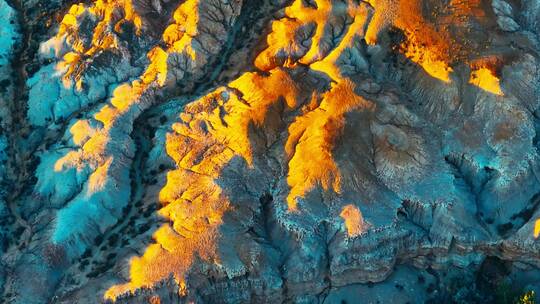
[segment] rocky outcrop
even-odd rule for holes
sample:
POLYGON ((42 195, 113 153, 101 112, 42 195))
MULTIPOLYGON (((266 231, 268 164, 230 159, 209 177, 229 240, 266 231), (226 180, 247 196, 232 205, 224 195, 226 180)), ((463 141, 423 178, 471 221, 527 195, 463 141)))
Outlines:
MULTIPOLYGON (((94 303, 98 302, 155 303, 338 302, 364 297, 369 301, 384 301, 384 297, 413 302, 438 301, 492 301, 494 296, 485 292, 501 282, 501 277, 529 288, 538 288, 539 275, 540 193, 537 129, 540 104, 537 11, 532 3, 518 7, 515 1, 451 1, 445 6, 433 1, 360 1, 317 0, 273 1, 225 0, 151 1, 125 0, 73 4, 59 3, 64 13, 47 40, 39 38, 40 48, 31 61, 41 67, 26 78, 28 136, 17 148, 31 147, 40 161, 37 165, 20 164, 35 176, 24 191, 9 200, 18 208, 21 228, 13 231, 21 241, 8 245, 1 259, 5 275, 3 298, 16 303, 94 303), (489 278, 476 276, 478 269, 492 274, 489 278)), ((28 17, 29 6, 17 8, 28 17)))

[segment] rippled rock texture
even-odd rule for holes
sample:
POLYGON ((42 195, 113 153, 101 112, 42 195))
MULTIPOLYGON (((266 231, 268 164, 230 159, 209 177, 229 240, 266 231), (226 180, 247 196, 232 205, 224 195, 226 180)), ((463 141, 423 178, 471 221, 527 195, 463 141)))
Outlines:
POLYGON ((500 295, 492 290, 540 291, 540 160, 538 136, 540 129, 540 2, 534 0, 140 0, 44 1, 0 0, 0 298, 7 303, 354 303, 491 302, 500 295))

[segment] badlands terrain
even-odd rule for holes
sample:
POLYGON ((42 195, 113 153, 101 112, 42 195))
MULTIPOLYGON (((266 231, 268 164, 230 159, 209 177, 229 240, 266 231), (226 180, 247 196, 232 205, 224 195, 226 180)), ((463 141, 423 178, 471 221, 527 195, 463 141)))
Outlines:
POLYGON ((540 294, 540 0, 0 0, 0 303, 74 303, 511 303, 540 294))

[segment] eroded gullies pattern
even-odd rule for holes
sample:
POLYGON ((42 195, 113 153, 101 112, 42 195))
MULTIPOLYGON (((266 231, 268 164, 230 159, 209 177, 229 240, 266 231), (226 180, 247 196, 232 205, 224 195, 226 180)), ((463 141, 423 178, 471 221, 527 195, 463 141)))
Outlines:
MULTIPOLYGON (((201 0, 175 1, 96 1, 67 8, 55 36, 40 46, 40 59, 52 61, 29 78, 28 120, 46 136, 36 174, 38 180, 29 202, 39 228, 26 249, 11 247, 7 260, 14 274, 8 278, 6 297, 22 303, 44 302, 54 295, 58 301, 155 301, 236 302, 325 301, 356 290, 351 284, 383 281, 391 275, 397 262, 428 269, 455 266, 472 267, 496 252, 504 259, 538 264, 538 163, 536 135, 539 69, 532 50, 538 33, 521 33, 513 5, 502 1, 451 1, 443 6, 437 1, 405 1, 299 0, 281 4, 265 33, 253 33, 262 46, 245 59, 250 70, 197 96, 190 96, 215 69, 228 70, 227 64, 212 65, 235 44, 236 34, 251 25, 244 23, 253 8, 270 11, 280 1, 264 2, 259 8, 248 1, 201 0), (27 285, 19 278, 30 274, 33 281, 27 285)), ((433 298, 432 292, 415 291, 407 298, 433 298)), ((396 280, 410 277, 413 272, 400 269, 396 280)), ((389 291, 385 281, 380 290, 389 291)))
MULTIPOLYGON (((207 62, 207 58, 219 50, 220 40, 213 41, 214 49, 209 51, 204 49, 197 53, 194 45, 204 45, 210 43, 200 40, 215 39, 200 29, 206 26, 204 22, 200 21, 199 10, 211 14, 211 4, 194 1, 188 1, 178 6, 173 15, 174 21, 183 24, 182 30, 176 22, 166 28, 163 38, 170 47, 165 50, 160 47, 152 48, 148 53, 148 66, 139 79, 120 84, 112 91, 110 100, 86 120, 78 120, 69 130, 75 147, 66 149, 54 163, 55 176, 39 182, 50 183, 61 187, 60 205, 68 197, 72 197, 80 186, 84 190, 69 202, 68 207, 60 211, 59 218, 53 237, 54 242, 63 243, 78 234, 88 234, 71 228, 70 219, 76 218, 76 214, 88 217, 88 222, 98 222, 99 231, 103 231, 116 222, 122 207, 126 204, 129 197, 129 164, 133 157, 133 143, 129 135, 132 131, 134 120, 154 102, 153 90, 164 86, 167 80, 179 81, 184 78, 181 70, 175 69, 176 75, 169 74, 167 62, 170 56, 176 56, 178 61, 184 61, 183 68, 195 75, 207 62), (76 175, 76 185, 62 186, 56 178, 66 174, 76 175), (88 201, 103 205, 94 214, 79 212, 88 201), (107 193, 106 188, 115 193, 112 197, 107 193), (112 210, 112 214, 101 211, 112 210)), ((80 90, 84 80, 81 75, 71 75, 75 70, 84 73, 81 63, 70 59, 74 56, 85 56, 90 60, 98 52, 112 51, 118 48, 118 37, 121 26, 126 22, 134 23, 136 35, 141 35, 142 27, 141 17, 135 14, 132 2, 107 2, 97 1, 88 10, 82 5, 73 6, 63 21, 57 39, 64 39, 67 44, 71 45, 74 51, 63 56, 64 61, 59 63, 60 68, 67 69, 63 74, 64 85, 68 86, 71 79, 77 79, 76 90, 80 90), (91 46, 86 50, 79 39, 77 18, 89 13, 100 21, 95 27, 91 46), (74 52, 84 53, 84 55, 75 55, 74 52), (119 14, 124 14, 123 18, 119 18, 119 14)), ((228 24, 235 16, 235 8, 233 4, 221 4, 224 10, 223 23, 228 24)), ((217 30, 226 31, 221 24, 216 24, 217 30)), ((77 248, 77 255, 83 252, 85 248, 77 248)), ((51 187, 39 187, 46 191, 51 187)))
MULTIPOLYGON (((305 228, 326 219, 330 224, 325 233, 345 231, 350 238, 361 236, 371 229, 382 234, 396 230, 394 214, 384 212, 398 207, 396 197, 424 202, 421 208, 435 208, 429 219, 412 205, 405 206, 414 221, 433 221, 420 225, 435 226, 430 233, 435 246, 451 246, 453 230, 464 244, 491 240, 490 234, 475 217, 482 207, 470 206, 471 198, 461 187, 459 175, 444 162, 444 154, 435 147, 441 136, 425 129, 428 123, 400 104, 398 96, 380 91, 370 80, 357 75, 370 72, 362 37, 375 44, 369 36, 373 26, 380 32, 391 21, 410 32, 405 43, 425 45, 417 51, 428 59, 410 54, 413 50, 404 45, 401 50, 424 68, 431 76, 449 82, 450 64, 460 60, 468 64, 472 52, 453 55, 448 42, 452 37, 450 32, 439 34, 436 29, 425 29, 415 37, 412 32, 429 22, 423 19, 419 3, 403 3, 397 13, 386 7, 378 9, 395 15, 383 23, 379 18, 376 3, 374 8, 352 2, 315 1, 311 3, 296 1, 284 10, 285 17, 272 23, 272 29, 267 39, 268 47, 256 57, 254 64, 269 75, 246 74, 230 84, 189 105, 180 116, 181 122, 167 138, 167 149, 179 169, 169 174, 167 185, 161 192, 160 198, 167 205, 162 210, 178 235, 185 237, 185 245, 169 246, 159 230, 155 235, 161 254, 150 248, 142 258, 133 260, 129 285, 112 288, 110 292, 153 284, 140 278, 159 269, 161 281, 171 272, 163 263, 162 257, 172 254, 182 266, 172 273, 184 296, 195 297, 189 290, 206 290, 199 281, 186 282, 186 265, 192 265, 192 256, 185 257, 185 247, 190 253, 204 250, 203 263, 213 264, 212 278, 225 281, 231 274, 249 276, 247 285, 264 278, 250 275, 256 269, 267 269, 259 262, 272 260, 271 255, 255 246, 251 251, 258 263, 244 261, 241 243, 251 244, 253 235, 234 236, 241 231, 248 231, 256 218, 256 193, 271 191, 275 194, 271 210, 277 224, 269 233, 280 231, 285 238, 314 244, 309 249, 299 248, 300 244, 277 246, 278 251, 294 252, 285 266, 308 255, 313 261, 303 265, 314 272, 300 275, 286 274, 279 279, 294 292, 310 284, 316 291, 324 288, 316 283, 326 272, 338 285, 348 280, 338 276, 346 268, 339 259, 330 261, 322 253, 312 252, 324 247, 324 238, 305 228), (287 179, 274 181, 278 186, 268 190, 272 177, 268 176, 266 186, 229 177, 229 166, 244 172, 244 176, 260 176, 266 158, 275 154, 280 156, 273 165, 286 174, 287 179), (307 73, 322 72, 325 84, 322 90, 309 90, 305 82, 300 84, 288 71, 301 70, 308 66, 307 73), (250 201, 234 202, 236 182, 244 184, 250 201), (204 243, 207 237, 193 245, 193 232, 210 233, 219 246, 204 243), (214 180, 206 189, 218 189, 212 198, 201 192, 199 177, 214 180), (341 146, 354 145, 359 155, 350 160, 335 152, 346 150, 341 146), (185 215, 201 213, 190 206, 201 206, 208 223, 185 215), (359 120, 353 123, 367 134, 345 127, 352 124, 350 116, 359 120), (223 221, 225 212, 234 212, 234 220, 223 221), (355 197, 359 206, 347 204, 346 199, 355 197), (386 194, 364 194, 374 188, 386 194), (396 192, 394 198, 381 184, 396 192), (451 222, 460 217, 460 228, 451 222), (228 248, 242 237, 237 248, 228 248), (330 263, 329 270, 324 270, 324 263, 330 263), (361 173, 353 171, 358 168, 364 169, 361 173), (276 122, 276 110, 281 120, 276 122), (239 225, 244 228, 228 228, 239 225)), ((470 83, 491 94, 489 102, 502 93, 499 81, 488 67, 472 69, 470 83)), ((463 4, 451 6, 456 12, 446 12, 450 19, 487 18, 477 2, 472 8, 463 4)), ((347 261, 348 271, 360 269, 368 273, 355 279, 362 281, 388 275, 384 261, 371 275, 363 263, 347 261)), ((424 247, 420 238, 412 242, 424 247)), ((345 257, 352 259, 347 253, 336 250, 345 257)), ((473 47, 458 45, 465 50, 473 47)))
MULTIPOLYGON (((32 197, 47 208, 59 209, 47 235, 51 244, 46 255, 54 254, 69 260, 77 259, 102 234, 118 222, 129 199, 131 190, 130 169, 136 156, 136 148, 131 136, 135 120, 158 99, 154 94, 168 82, 185 81, 187 87, 202 76, 227 39, 226 32, 233 24, 240 11, 240 2, 190 1, 179 3, 171 12, 155 3, 153 9, 162 13, 164 18, 172 18, 172 24, 166 28, 163 40, 167 41, 168 47, 148 47, 149 43, 158 44, 159 40, 144 35, 154 30, 146 28, 142 19, 135 11, 138 4, 127 1, 96 1, 90 4, 78 4, 71 7, 61 23, 58 34, 41 47, 43 56, 56 56, 60 62, 45 67, 27 82, 30 88, 29 115, 33 126, 44 126, 66 132, 60 142, 43 152, 37 172, 38 181, 32 197), (148 54, 133 58, 138 53, 129 51, 133 48, 148 49, 148 54), (131 66, 138 61, 148 62, 147 68, 140 70, 131 66), (112 64, 119 66, 110 66, 103 71, 99 66, 112 64), (167 68, 169 59, 173 69, 167 68), (48 53, 51 46, 54 52, 48 53), (70 120, 66 125, 64 119, 70 120)), ((28 269, 41 271, 39 261, 28 269)), ((36 298, 51 291, 41 290, 36 298)))

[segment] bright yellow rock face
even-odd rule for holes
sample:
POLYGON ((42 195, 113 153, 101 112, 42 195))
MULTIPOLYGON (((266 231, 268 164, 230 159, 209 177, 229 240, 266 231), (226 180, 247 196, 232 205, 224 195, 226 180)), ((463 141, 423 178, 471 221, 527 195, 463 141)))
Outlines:
MULTIPOLYGON (((479 0, 467 1, 453 0, 446 4, 413 0, 372 0, 368 2, 374 7, 374 16, 368 27, 366 35, 366 42, 373 45, 377 43, 379 35, 392 26, 404 33, 404 40, 401 44, 399 50, 413 62, 421 66, 427 74, 446 83, 451 83, 452 66, 458 63, 464 63, 473 66, 475 61, 485 59, 478 56, 487 48, 489 43, 483 33, 479 33, 471 31, 470 25, 476 23, 486 27, 493 26, 493 22, 489 19, 485 3, 479 0)), ((500 89, 494 87, 492 82, 498 82, 497 78, 492 75, 493 80, 484 80, 481 85, 474 81, 470 83, 494 94, 501 95, 500 89)), ((472 74, 471 79, 476 75, 472 74)))
POLYGON ((348 236, 353 237, 357 236, 364 232, 369 228, 369 224, 364 221, 361 211, 354 205, 346 205, 342 210, 340 214, 344 221, 348 236))
POLYGON ((500 80, 494 75, 492 71, 486 68, 479 68, 481 69, 475 70, 471 73, 471 77, 469 81, 472 84, 486 91, 496 95, 503 95, 500 85, 500 80))
POLYGON ((327 191, 331 190, 340 193, 340 184, 341 174, 332 154, 334 149, 335 142, 339 140, 344 126, 344 115, 350 111, 369 110, 373 108, 372 104, 354 93, 354 83, 345 80, 333 86, 330 91, 324 94, 318 107, 310 110, 298 117, 289 127, 289 136, 285 148, 286 153, 290 157, 287 181, 291 189, 290 193, 287 199, 290 210, 297 210, 296 199, 305 195, 309 191, 320 185, 327 191))

